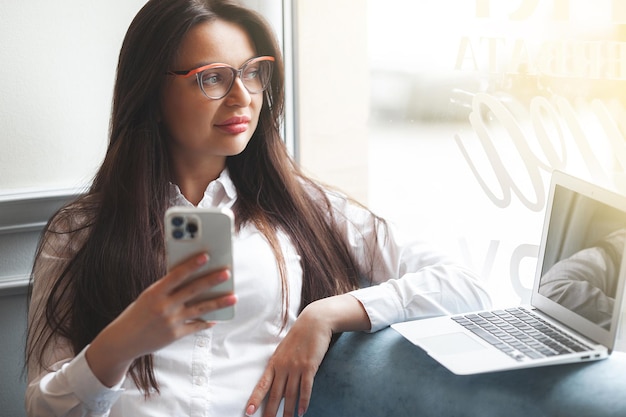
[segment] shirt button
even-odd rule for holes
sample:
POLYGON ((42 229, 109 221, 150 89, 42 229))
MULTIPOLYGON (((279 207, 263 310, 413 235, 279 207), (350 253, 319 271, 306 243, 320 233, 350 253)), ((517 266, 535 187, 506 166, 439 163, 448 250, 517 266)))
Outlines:
POLYGON ((201 386, 202 386, 206 384, 206 378, 202 377, 198 376, 200 377, 194 377, 193 380, 194 385, 201 386))
POLYGON ((109 407, 109 402, 107 401, 99 401, 95 404, 98 412, 105 412, 109 407))
POLYGON ((198 339, 196 345, 199 347, 203 348, 207 346, 207 342, 206 339, 198 339))

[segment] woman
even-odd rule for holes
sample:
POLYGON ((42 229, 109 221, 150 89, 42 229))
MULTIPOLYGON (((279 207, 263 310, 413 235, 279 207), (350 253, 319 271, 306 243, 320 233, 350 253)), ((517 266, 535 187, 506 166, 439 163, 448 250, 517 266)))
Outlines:
POLYGON ((290 158, 278 133, 283 109, 283 68, 279 49, 268 25, 255 13, 225 0, 151 0, 141 9, 128 30, 119 58, 108 151, 88 194, 59 211, 50 222, 41 242, 34 268, 27 348, 28 380, 26 400, 28 415, 194 416, 301 415, 307 410, 314 377, 335 333, 358 330, 375 331, 402 319, 484 307, 489 299, 471 275, 423 245, 400 246, 384 221, 354 202, 306 177, 290 158), (164 263, 163 216, 170 205, 230 208, 235 212, 234 263, 237 294, 195 304, 188 302, 197 291, 229 278, 230 270, 216 271, 185 286, 180 283, 208 258, 200 253, 167 273, 164 263), (204 313, 237 303, 235 320, 211 324, 197 318, 204 313))

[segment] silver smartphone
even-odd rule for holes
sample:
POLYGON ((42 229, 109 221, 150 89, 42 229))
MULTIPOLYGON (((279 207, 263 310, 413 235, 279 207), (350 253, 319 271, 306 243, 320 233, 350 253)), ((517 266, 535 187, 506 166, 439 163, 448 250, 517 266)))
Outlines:
MULTIPOLYGON (((192 207, 180 207, 174 206, 167 210, 165 216, 165 234, 167 265, 168 271, 175 266, 195 254, 206 252, 209 256, 208 262, 188 278, 191 280, 212 271, 226 267, 230 270, 230 279, 199 294, 192 301, 204 299, 209 299, 234 292, 233 249, 232 238, 234 227, 234 217, 232 211, 228 209, 204 209, 192 207)), ((235 313, 234 306, 231 306, 205 314, 202 319, 213 321, 220 321, 232 319, 235 313)))

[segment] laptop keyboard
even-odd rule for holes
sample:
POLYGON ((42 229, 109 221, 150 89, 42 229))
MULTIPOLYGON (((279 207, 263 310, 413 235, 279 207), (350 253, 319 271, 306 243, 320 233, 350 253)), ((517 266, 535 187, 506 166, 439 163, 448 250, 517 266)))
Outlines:
POLYGON ((529 310, 522 307, 454 316, 452 319, 518 361, 541 358, 591 350, 589 346, 575 340, 529 310))

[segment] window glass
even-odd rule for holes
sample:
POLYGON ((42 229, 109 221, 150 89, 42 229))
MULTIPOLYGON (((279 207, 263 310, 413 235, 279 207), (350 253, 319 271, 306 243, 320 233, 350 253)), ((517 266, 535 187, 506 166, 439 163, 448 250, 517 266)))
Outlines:
POLYGON ((433 240, 477 271, 493 294, 496 305, 529 300, 545 208, 550 172, 555 168, 626 192, 623 169, 626 162, 624 98, 624 80, 626 73, 626 3, 620 0, 445 0, 432 2, 408 0, 367 0, 367 38, 370 81, 368 205, 400 225, 406 234, 433 240))

